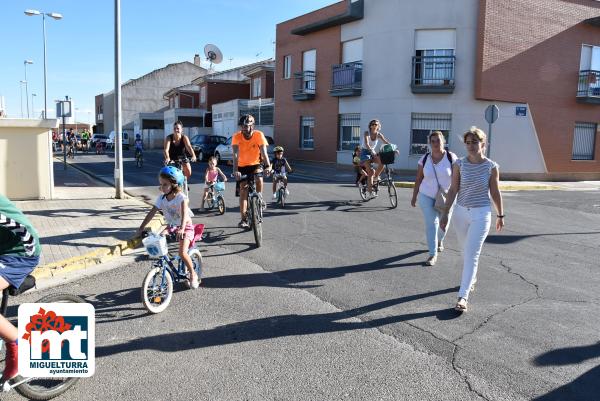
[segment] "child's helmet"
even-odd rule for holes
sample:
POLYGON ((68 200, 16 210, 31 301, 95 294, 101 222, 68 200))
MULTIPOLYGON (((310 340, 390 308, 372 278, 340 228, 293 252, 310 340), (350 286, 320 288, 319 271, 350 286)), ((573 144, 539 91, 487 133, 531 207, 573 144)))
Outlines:
POLYGON ((285 149, 281 146, 276 146, 274 149, 274 153, 281 152, 285 151, 283 150, 285 149))
POLYGON ((184 176, 181 170, 173 166, 166 166, 160 169, 159 175, 162 174, 169 176, 171 178, 176 181, 177 185, 181 186, 184 182, 184 176))
POLYGON ((140 139, 141 138, 140 134, 136 134, 136 139, 140 139))

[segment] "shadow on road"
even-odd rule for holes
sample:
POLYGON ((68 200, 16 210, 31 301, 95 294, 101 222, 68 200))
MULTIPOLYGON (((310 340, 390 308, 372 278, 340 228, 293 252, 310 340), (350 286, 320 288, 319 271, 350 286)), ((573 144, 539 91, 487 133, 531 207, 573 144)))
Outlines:
POLYGON ((426 252, 425 250, 419 250, 404 254, 382 259, 372 262, 363 264, 335 267, 298 268, 273 272, 231 275, 214 277, 209 277, 203 280, 203 286, 210 288, 243 288, 263 286, 273 286, 291 288, 300 288, 296 285, 301 283, 331 279, 342 277, 348 274, 388 269, 401 267, 422 266, 422 262, 397 263, 401 261, 426 252), (276 282, 272 280, 273 275, 279 278, 281 282, 276 282))
POLYGON ((600 231, 596 232, 582 232, 548 233, 537 234, 517 235, 488 235, 485 241, 486 243, 495 244, 510 244, 518 242, 524 240, 537 237, 554 236, 582 235, 591 235, 600 234, 600 231))
MULTIPOLYGON (((534 399, 534 401, 588 401, 598 399, 600 392, 600 366, 596 366, 573 381, 562 386, 544 395, 534 399)), ((538 366, 563 366, 573 364, 578 364, 589 359, 600 357, 600 342, 585 346, 573 347, 558 349, 550 351, 535 358, 534 364, 538 366)))
POLYGON ((392 299, 345 311, 307 315, 290 314, 250 320, 221 326, 211 329, 166 334, 134 339, 124 343, 96 347, 96 357, 104 357, 122 353, 149 349, 164 352, 174 352, 246 342, 285 337, 327 333, 376 328, 385 325, 432 316, 436 316, 441 320, 459 317, 458 313, 451 309, 447 309, 381 318, 368 321, 355 320, 346 321, 350 318, 355 318, 362 314, 378 310, 424 298, 455 292, 459 288, 448 288, 431 292, 392 299))

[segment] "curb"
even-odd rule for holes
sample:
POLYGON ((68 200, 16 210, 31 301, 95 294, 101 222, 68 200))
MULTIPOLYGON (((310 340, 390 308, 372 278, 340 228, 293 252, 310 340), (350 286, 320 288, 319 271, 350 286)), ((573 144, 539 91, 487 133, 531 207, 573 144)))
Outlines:
MULTIPOLYGON (((47 264, 36 268, 32 274, 37 280, 45 278, 49 278, 73 271, 86 269, 106 262, 122 255, 128 250, 132 250, 138 247, 141 243, 141 238, 132 238, 126 241, 119 241, 112 245, 106 245, 102 246, 98 249, 79 256, 47 264)), ((162 218, 154 218, 147 226, 153 231, 157 231, 163 224, 162 218)))
MULTIPOLYGON (((118 241, 111 245, 103 245, 93 251, 81 255, 40 266, 35 269, 32 274, 37 280, 46 278, 50 278, 74 271, 87 269, 123 255, 126 251, 136 249, 141 243, 141 238, 132 238, 125 241, 118 241)), ((146 227, 154 231, 159 229, 165 224, 161 216, 155 216, 146 227)), ((100 182, 106 182, 95 176, 89 172, 70 163, 67 164, 72 167, 100 182)), ((129 200, 134 200, 146 204, 146 202, 138 199, 130 194, 127 194, 129 200)))
MULTIPOLYGON (((564 188, 558 186, 546 185, 506 185, 500 184, 499 189, 503 191, 533 191, 556 190, 564 190, 564 188)), ((402 188, 414 188, 414 182, 401 181, 403 182, 394 182, 395 187, 402 188)))

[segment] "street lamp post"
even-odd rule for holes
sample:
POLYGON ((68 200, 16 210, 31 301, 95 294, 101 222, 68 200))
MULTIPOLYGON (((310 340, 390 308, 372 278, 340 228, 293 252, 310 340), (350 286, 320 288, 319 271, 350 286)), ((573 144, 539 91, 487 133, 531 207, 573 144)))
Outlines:
POLYGON ((32 93, 31 96, 31 109, 32 117, 35 118, 34 99, 34 97, 38 96, 36 95, 38 94, 32 93))
POLYGON ((23 84, 26 84, 26 81, 22 80, 20 80, 20 94, 21 112, 21 118, 24 118, 23 109, 23 84))
POLYGON ((33 61, 29 60, 24 60, 25 83, 26 98, 27 110, 27 118, 30 118, 29 105, 28 82, 27 84, 27 65, 29 64, 33 64, 33 61))
POLYGON ((77 121, 76 116, 76 112, 79 111, 79 108, 74 108, 74 113, 73 113, 75 125, 76 130, 75 131, 76 135, 78 132, 77 121))
POLYGON ((48 16, 56 20, 62 19, 64 17, 59 13, 53 13, 55 12, 47 13, 42 11, 29 9, 24 12, 27 16, 32 16, 41 15, 43 20, 43 38, 44 60, 44 119, 47 118, 47 74, 46 51, 46 33, 45 16, 48 16))

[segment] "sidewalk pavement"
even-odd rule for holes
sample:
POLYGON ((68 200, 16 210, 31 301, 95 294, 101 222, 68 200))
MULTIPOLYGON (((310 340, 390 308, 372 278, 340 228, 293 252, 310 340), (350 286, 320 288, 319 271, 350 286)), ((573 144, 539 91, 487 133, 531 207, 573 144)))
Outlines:
MULTIPOLYGON (((308 176, 324 182, 353 182, 355 178, 354 166, 345 165, 338 165, 334 163, 326 163, 292 160, 291 163, 294 171, 293 175, 301 177, 308 176)), ((535 190, 600 190, 600 181, 549 182, 539 181, 512 181, 500 180, 500 189, 504 191, 535 190)), ((395 186, 405 188, 414 188, 415 173, 404 170, 394 172, 395 186)))
MULTIPOLYGON (((66 171, 60 161, 54 161, 55 183, 55 200, 16 201, 15 203, 28 217, 39 234, 42 247, 42 253, 39 267, 33 272, 37 279, 55 276, 74 270, 84 269, 106 261, 138 246, 140 241, 131 239, 151 206, 135 198, 114 199, 114 189, 69 166, 66 171)), ((161 218, 155 218, 149 226, 156 231, 161 223, 161 218)))

